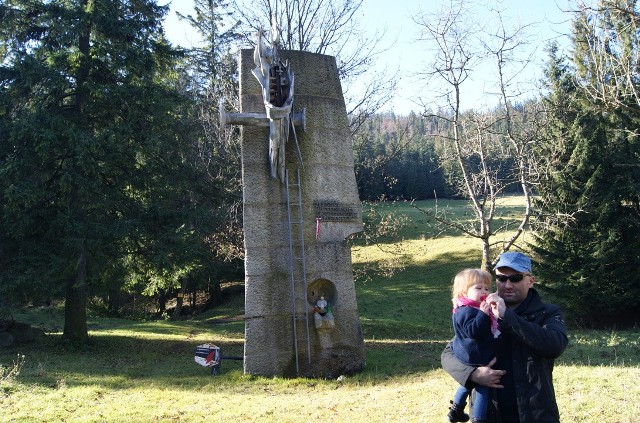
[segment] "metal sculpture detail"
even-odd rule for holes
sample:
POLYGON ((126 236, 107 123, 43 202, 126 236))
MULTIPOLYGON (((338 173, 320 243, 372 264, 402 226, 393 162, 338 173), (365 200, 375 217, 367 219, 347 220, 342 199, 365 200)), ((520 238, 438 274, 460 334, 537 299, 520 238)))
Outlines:
POLYGON ((263 98, 270 129, 269 138, 269 151, 271 176, 280 179, 284 184, 285 178, 285 145, 289 136, 289 129, 291 125, 291 113, 293 104, 294 86, 294 75, 290 68, 288 61, 283 62, 279 59, 277 48, 278 40, 277 29, 273 26, 270 32, 270 40, 266 39, 262 31, 258 31, 258 38, 254 53, 254 60, 256 67, 251 71, 262 87, 263 98))

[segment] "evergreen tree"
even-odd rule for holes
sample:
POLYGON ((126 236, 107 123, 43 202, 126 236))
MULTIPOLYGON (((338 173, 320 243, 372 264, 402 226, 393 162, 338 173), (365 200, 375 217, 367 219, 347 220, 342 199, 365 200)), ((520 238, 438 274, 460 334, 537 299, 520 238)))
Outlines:
POLYGON ((616 19, 611 2, 602 2, 602 8, 578 12, 574 24, 574 70, 558 58, 557 48, 552 47, 546 75, 550 93, 546 100, 548 115, 545 140, 541 145, 541 156, 548 159, 544 178, 539 188, 540 204, 544 213, 540 225, 535 249, 543 265, 538 268, 542 283, 557 290, 575 318, 592 323, 609 323, 621 318, 619 310, 640 310, 639 289, 640 241, 636 235, 640 228, 640 147, 637 130, 640 114, 638 103, 630 96, 622 95, 623 91, 600 86, 601 92, 607 92, 607 99, 594 96, 594 88, 603 81, 594 68, 595 63, 608 63, 609 81, 614 84, 617 70, 604 56, 611 53, 611 44, 605 51, 594 48, 602 34, 582 22, 592 22, 605 15, 606 32, 623 31, 617 38, 628 46, 637 44, 637 32, 629 31, 628 16, 621 15, 616 19), (616 91, 621 97, 609 99, 616 91), (615 316, 606 320, 603 316, 615 316))
POLYGON ((189 201, 183 175, 188 168, 179 147, 184 144, 185 128, 180 126, 181 113, 189 111, 188 100, 166 85, 159 76, 170 72, 177 56, 163 37, 161 24, 167 9, 149 0, 110 1, 106 0, 46 1, 8 0, 1 6, 0 33, 0 133, 2 140, 0 155, 3 239, 0 252, 2 286, 5 294, 40 292, 52 296, 66 292, 64 338, 81 341, 87 339, 86 312, 87 297, 107 275, 121 274, 128 257, 152 250, 165 252, 155 256, 157 269, 174 269, 181 264, 171 253, 169 245, 181 249, 193 230, 186 224, 189 201))
POLYGON ((420 200, 433 197, 434 193, 445 196, 449 189, 445 185, 442 173, 439 167, 433 137, 423 122, 427 120, 412 113, 408 116, 396 116, 388 113, 374 115, 364 123, 354 137, 354 155, 356 179, 358 186, 360 198, 367 201, 376 201, 382 199, 420 200))

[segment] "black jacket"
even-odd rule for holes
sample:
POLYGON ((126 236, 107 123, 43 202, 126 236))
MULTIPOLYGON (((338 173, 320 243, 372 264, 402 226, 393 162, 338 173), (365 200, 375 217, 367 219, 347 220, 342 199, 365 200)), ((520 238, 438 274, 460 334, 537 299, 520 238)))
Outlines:
MULTIPOLYGON (((494 368, 508 371, 502 378, 503 392, 494 393, 494 408, 506 410, 510 405, 515 412, 513 401, 517 402, 517 412, 520 423, 559 423, 559 416, 552 379, 554 361, 564 350, 568 343, 566 328, 559 308, 552 304, 543 303, 535 289, 531 288, 525 301, 515 309, 507 309, 503 318, 499 320, 501 335, 497 348, 497 362, 494 368)), ((456 359, 449 344, 442 353, 442 367, 459 383, 468 387, 474 386, 469 378, 475 367, 467 366, 456 359)), ((500 412, 489 421, 501 422, 500 412)))

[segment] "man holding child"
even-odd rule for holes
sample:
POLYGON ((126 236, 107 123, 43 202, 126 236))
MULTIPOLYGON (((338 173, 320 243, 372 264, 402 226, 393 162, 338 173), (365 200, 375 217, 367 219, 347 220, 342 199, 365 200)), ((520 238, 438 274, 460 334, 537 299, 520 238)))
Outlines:
POLYGON ((485 301, 490 304, 492 312, 498 320, 500 333, 496 348, 496 357, 485 366, 475 367, 466 365, 456 358, 449 344, 442 353, 442 367, 460 384, 469 387, 480 385, 492 388, 492 399, 486 422, 507 423, 556 423, 560 421, 552 377, 555 358, 560 356, 568 344, 567 332, 559 307, 555 305, 543 303, 535 288, 530 258, 519 252, 504 252, 495 267, 497 293, 490 293, 485 301))

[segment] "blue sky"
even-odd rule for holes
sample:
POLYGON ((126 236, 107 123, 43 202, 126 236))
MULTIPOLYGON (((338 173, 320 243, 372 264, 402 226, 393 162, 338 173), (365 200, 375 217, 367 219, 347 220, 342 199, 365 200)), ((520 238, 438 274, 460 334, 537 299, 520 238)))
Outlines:
MULTIPOLYGON (((413 110, 417 112, 421 111, 420 100, 436 108, 438 104, 435 93, 442 89, 445 85, 434 83, 428 87, 424 78, 415 74, 425 69, 429 61, 429 45, 417 41, 420 30, 411 17, 421 12, 428 14, 436 13, 444 1, 438 0, 364 0, 358 17, 362 28, 368 31, 386 30, 386 44, 391 45, 395 39, 395 44, 376 61, 376 67, 394 69, 401 68, 397 82, 398 88, 395 98, 384 108, 399 114, 406 114, 413 110)), ((568 9, 568 0, 484 0, 484 6, 474 6, 473 13, 480 23, 484 23, 490 28, 496 23, 492 9, 499 8, 507 26, 527 26, 526 33, 527 48, 522 50, 521 56, 531 55, 532 61, 514 82, 518 89, 528 92, 528 96, 535 95, 537 82, 542 77, 542 68, 546 58, 544 46, 550 39, 557 39, 563 46, 568 44, 567 34, 570 27, 568 14, 562 11, 568 9)), ((473 78, 463 85, 463 108, 479 108, 495 104, 492 70, 488 67, 477 66, 473 78)), ((188 45, 196 42, 186 23, 180 22, 175 18, 174 9, 188 14, 193 4, 192 0, 173 0, 171 13, 167 20, 166 33, 173 42, 188 45)))

